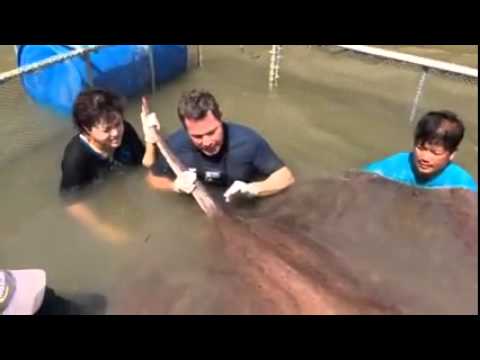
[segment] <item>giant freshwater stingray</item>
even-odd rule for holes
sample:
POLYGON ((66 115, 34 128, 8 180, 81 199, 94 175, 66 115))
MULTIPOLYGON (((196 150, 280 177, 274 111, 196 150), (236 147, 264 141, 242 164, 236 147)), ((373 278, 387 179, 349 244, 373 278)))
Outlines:
MULTIPOLYGON (((475 193, 459 189, 430 190, 409 187, 371 174, 347 171, 343 176, 328 177, 297 183, 292 189, 249 206, 225 209, 211 197, 200 183, 192 194, 211 221, 211 233, 205 245, 222 260, 213 262, 199 278, 173 281, 160 271, 157 263, 149 262, 132 264, 128 270, 129 275, 114 292, 109 312, 127 314, 473 314, 478 312, 478 281, 477 198, 475 193)), ((176 174, 183 168, 162 139, 157 145, 176 174)))

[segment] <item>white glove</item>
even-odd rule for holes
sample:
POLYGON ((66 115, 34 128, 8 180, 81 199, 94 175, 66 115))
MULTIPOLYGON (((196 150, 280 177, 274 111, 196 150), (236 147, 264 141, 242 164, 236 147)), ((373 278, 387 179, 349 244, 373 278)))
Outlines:
POLYGON ((254 185, 250 183, 246 183, 242 181, 235 181, 226 191, 224 194, 225 201, 228 203, 236 195, 240 194, 249 198, 253 198, 253 197, 257 196, 258 192, 254 185))
POLYGON ((188 171, 183 171, 175 180, 173 186, 174 191, 178 193, 183 193, 188 194, 192 193, 196 186, 197 175, 195 171, 193 170, 186 170, 188 171))
POLYGON ((146 143, 157 143, 158 139, 157 131, 160 131, 160 124, 157 117, 155 113, 145 114, 142 110, 141 114, 141 118, 144 137, 146 143))

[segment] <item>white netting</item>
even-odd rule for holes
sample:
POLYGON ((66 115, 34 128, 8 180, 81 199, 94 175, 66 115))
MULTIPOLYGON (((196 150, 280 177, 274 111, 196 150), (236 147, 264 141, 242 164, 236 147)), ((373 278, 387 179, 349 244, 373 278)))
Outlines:
MULTIPOLYGON (((425 66, 419 64, 376 56, 371 54, 363 53, 336 46, 321 46, 322 49, 338 59, 342 57, 347 57, 365 65, 365 71, 371 70, 370 74, 373 78, 376 74, 396 71, 405 73, 404 82, 410 81, 411 74, 416 74, 416 90, 411 95, 410 114, 414 113, 414 120, 418 120, 422 113, 433 108, 450 108, 455 109, 464 117, 467 122, 476 127, 478 123, 478 99, 477 95, 478 79, 471 68, 445 63, 445 70, 437 68, 425 66), (447 71, 450 66, 453 71, 447 71), (457 67, 459 72, 453 72, 457 67), (460 73, 463 69, 466 73, 460 73), (418 98, 418 104, 414 102, 418 98), (416 109, 414 105, 418 105, 416 109)), ((392 89, 399 83, 390 83, 392 89)), ((438 62, 434 60, 432 64, 438 62)))
MULTIPOLYGON (((30 65, 0 73, 0 117, 2 124, 0 155, 0 166, 18 157, 28 153, 38 146, 43 146, 54 140, 61 132, 72 132, 72 126, 68 117, 61 117, 38 105, 26 94, 21 82, 23 74, 31 74, 40 77, 42 72, 49 68, 75 61, 83 61, 88 70, 89 54, 116 45, 96 45, 90 47, 74 50, 65 54, 57 55, 30 65)), ((199 60, 199 53, 198 46, 188 45, 188 67, 198 66, 199 60)), ((2 59, 4 64, 12 63, 12 67, 16 61, 13 47, 4 46, 3 53, 9 59, 2 59)), ((138 76, 145 73, 145 69, 138 67, 134 70, 138 72, 138 76)), ((151 84, 147 84, 146 93, 153 91, 151 84)), ((153 68, 146 69, 154 76, 153 68)), ((63 79, 66 83, 70 79, 63 79)))
MULTIPOLYGON (((456 73, 366 54, 336 46, 284 46, 280 72, 279 87, 297 85, 305 89, 304 96, 311 96, 310 92, 317 92, 318 98, 313 106, 317 109, 319 125, 330 132, 340 130, 348 137, 350 142, 366 153, 384 155, 409 148, 413 129, 419 118, 428 111, 446 109, 456 112, 465 121, 466 133, 457 160, 477 177, 478 111, 478 79, 473 76, 456 73)), ((468 73, 476 73, 475 69, 452 65, 453 69, 466 69, 468 73)), ((447 68, 452 64, 444 64, 447 68)), ((434 59, 432 63, 439 64, 434 59)))
MULTIPOLYGON (((398 130, 404 132, 405 124, 412 118, 414 123, 425 112, 432 109, 450 109, 458 113, 466 123, 467 131, 463 147, 467 151, 477 151, 478 107, 478 79, 444 71, 429 69, 426 75, 422 75, 425 68, 417 65, 360 53, 335 46, 282 46, 281 56, 274 60, 274 82, 278 84, 280 93, 285 85, 295 93, 295 87, 306 92, 317 91, 322 95, 315 104, 311 104, 312 109, 322 104, 325 112, 322 116, 336 116, 333 109, 340 107, 352 114, 361 113, 372 120, 369 124, 353 124, 357 126, 381 127, 376 133, 384 133, 383 139, 365 134, 351 140, 380 148, 388 144, 388 138, 398 130), (390 121, 380 124, 385 113, 389 114, 390 121), (419 89, 419 80, 424 77, 423 86, 419 89)), ((3 121, 2 146, 0 152, 0 164, 46 142, 58 132, 72 127, 68 122, 56 119, 33 103, 25 94, 20 82, 20 69, 0 73, 0 118, 10 119, 3 121)), ((244 59, 249 64, 238 69, 223 69, 222 63, 209 57, 210 46, 189 46, 189 64, 197 66, 206 53, 207 58, 205 72, 241 71, 246 85, 259 80, 259 74, 264 73, 265 87, 272 76, 272 45, 238 46, 224 46, 226 58, 234 56, 244 59)), ((56 60, 69 61, 85 50, 75 50, 70 54, 58 56, 56 60)), ((40 73, 47 65, 35 64, 29 67, 40 73)), ((344 120, 341 116, 331 125, 339 127, 344 120)), ((220 53, 219 47, 215 46, 216 55, 220 53)), ((51 59, 41 62, 47 64, 51 59)))

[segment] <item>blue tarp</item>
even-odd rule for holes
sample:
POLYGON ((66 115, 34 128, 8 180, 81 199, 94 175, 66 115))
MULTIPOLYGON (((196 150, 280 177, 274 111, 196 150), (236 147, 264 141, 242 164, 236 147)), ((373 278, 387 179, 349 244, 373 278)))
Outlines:
MULTIPOLYGON (((151 77, 148 48, 143 45, 116 45, 110 47, 106 47, 90 54, 92 67, 93 85, 114 91, 119 94, 128 97, 139 95, 151 88, 151 77)), ((22 76, 22 83, 27 94, 37 103, 63 115, 70 115, 74 101, 79 92, 88 87, 88 74, 86 64, 82 57, 78 57, 46 67, 36 72, 28 74, 22 76)), ((175 78, 187 69, 188 49, 186 45, 152 45, 155 68, 155 80, 157 85, 175 78)), ((82 47, 82 45, 21 45, 18 50, 17 57, 17 66, 23 66, 47 59, 52 56, 63 54, 82 47)))

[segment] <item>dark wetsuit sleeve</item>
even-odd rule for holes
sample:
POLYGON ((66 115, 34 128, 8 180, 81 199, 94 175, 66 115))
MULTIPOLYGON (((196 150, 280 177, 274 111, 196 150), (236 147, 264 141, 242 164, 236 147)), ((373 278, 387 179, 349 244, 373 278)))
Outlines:
POLYGON ((137 133, 131 124, 125 121, 125 129, 124 140, 128 145, 129 149, 132 153, 134 165, 141 165, 142 161, 145 151, 145 147, 139 137, 137 133))
POLYGON ((266 176, 270 175, 284 166, 283 162, 275 153, 270 146, 266 140, 259 136, 256 142, 256 148, 255 155, 253 163, 259 173, 266 176))
POLYGON ((85 186, 93 181, 93 176, 91 167, 89 165, 89 160, 85 154, 76 150, 78 149, 67 148, 64 155, 61 165, 62 175, 60 185, 60 194, 63 200, 68 204, 78 201, 82 194, 85 186))

